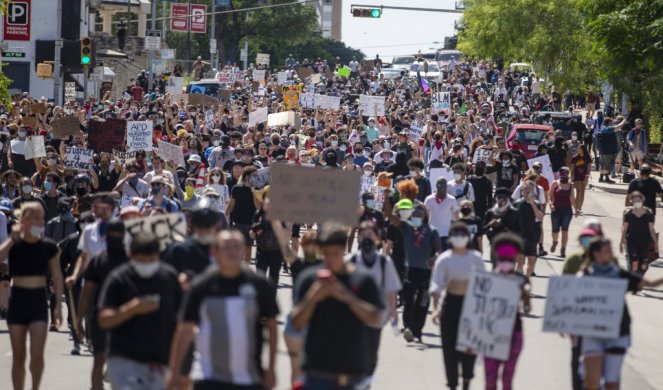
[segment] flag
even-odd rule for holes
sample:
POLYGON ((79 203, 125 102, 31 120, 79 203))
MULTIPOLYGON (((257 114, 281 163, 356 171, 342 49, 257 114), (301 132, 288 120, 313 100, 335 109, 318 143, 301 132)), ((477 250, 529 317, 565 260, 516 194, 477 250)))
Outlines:
POLYGON ((195 186, 195 191, 198 195, 202 195, 203 187, 205 187, 205 178, 206 168, 204 163, 202 163, 197 178, 195 186))
POLYGON ((427 80, 421 78, 419 69, 417 69, 417 76, 419 83, 421 86, 425 94, 426 93, 430 93, 430 88, 429 84, 427 80))

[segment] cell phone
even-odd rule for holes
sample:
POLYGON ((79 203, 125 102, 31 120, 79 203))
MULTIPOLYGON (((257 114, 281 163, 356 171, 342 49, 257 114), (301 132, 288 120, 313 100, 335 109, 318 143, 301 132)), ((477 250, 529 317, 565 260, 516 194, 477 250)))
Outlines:
POLYGON ((321 269, 316 272, 316 275, 318 279, 318 280, 325 281, 331 281, 335 279, 334 275, 330 270, 326 269, 321 269))

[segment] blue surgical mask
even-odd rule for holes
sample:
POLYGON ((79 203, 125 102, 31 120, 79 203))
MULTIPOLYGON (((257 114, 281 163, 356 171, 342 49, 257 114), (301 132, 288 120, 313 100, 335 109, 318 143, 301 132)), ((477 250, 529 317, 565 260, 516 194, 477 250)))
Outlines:
POLYGON ((619 268, 612 262, 604 264, 596 263, 592 263, 592 275, 597 276, 602 276, 613 277, 618 275, 619 268))
POLYGON ((416 228, 418 228, 422 225, 423 221, 423 218, 419 217, 411 217, 410 220, 411 224, 416 228))
POLYGON ((580 237, 580 244, 582 247, 582 248, 586 249, 588 248, 590 243, 593 238, 594 237, 588 236, 584 237, 580 237))
POLYGON ((366 207, 370 208, 371 209, 375 209, 375 200, 371 199, 370 199, 366 201, 366 207))
POLYGON ((50 181, 46 181, 45 183, 44 181, 44 188, 46 192, 50 191, 53 187, 52 183, 50 181))

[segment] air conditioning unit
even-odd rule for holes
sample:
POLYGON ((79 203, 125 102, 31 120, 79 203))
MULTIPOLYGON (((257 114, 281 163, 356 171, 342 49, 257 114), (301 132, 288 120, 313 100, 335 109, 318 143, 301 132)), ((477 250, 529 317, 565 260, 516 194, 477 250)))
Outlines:
POLYGON ((52 62, 49 61, 49 62, 37 64, 37 76, 43 78, 51 78, 53 74, 53 66, 52 62))

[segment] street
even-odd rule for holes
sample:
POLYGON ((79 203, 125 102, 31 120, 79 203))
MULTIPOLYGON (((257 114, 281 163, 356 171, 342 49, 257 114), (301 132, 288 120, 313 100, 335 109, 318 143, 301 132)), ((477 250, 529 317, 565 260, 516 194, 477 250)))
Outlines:
MULTIPOLYGON (((561 258, 549 255, 537 262, 536 272, 538 276, 532 280, 532 314, 524 317, 525 346, 518 363, 515 379, 515 389, 555 390, 570 388, 570 341, 557 334, 542 333, 542 319, 547 288, 547 278, 561 273, 563 262, 561 258)), ((428 319, 424 333, 423 344, 407 343, 400 335, 395 336, 391 328, 384 329, 374 389, 438 389, 446 386, 438 328, 428 319)), ((627 299, 633 321, 632 328, 633 347, 629 350, 622 373, 624 389, 646 390, 663 388, 663 372, 658 369, 663 349, 660 340, 658 324, 663 323, 663 312, 660 308, 663 290, 644 290, 636 296, 629 295, 627 299)), ((46 348, 46 366, 42 388, 48 390, 88 389, 92 358, 86 353, 81 356, 70 356, 71 343, 66 332, 49 333, 46 348)), ((599 191, 588 191, 584 216, 572 221, 568 253, 579 248, 575 238, 582 226, 582 222, 590 218, 597 218, 602 222, 605 234, 613 240, 613 249, 617 251, 616 243, 620 236, 621 217, 624 201, 623 196, 599 191)), ((4 378, 0 389, 9 389, 11 373, 11 350, 5 321, 0 324, 0 377, 4 378)), ((289 364, 284 342, 280 339, 277 369, 278 390, 288 389, 289 364)), ((289 310, 291 303, 291 279, 287 275, 282 278, 283 283, 278 295, 282 316, 289 310)), ((482 360, 478 358, 475 370, 475 379, 472 384, 473 389, 483 388, 483 369, 482 360)), ((663 261, 658 260, 647 274, 648 277, 663 277, 663 261)), ((550 225, 548 216, 544 224, 546 249, 550 244, 550 225)), ((663 230, 663 222, 658 218, 656 225, 658 231, 663 230)))

